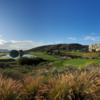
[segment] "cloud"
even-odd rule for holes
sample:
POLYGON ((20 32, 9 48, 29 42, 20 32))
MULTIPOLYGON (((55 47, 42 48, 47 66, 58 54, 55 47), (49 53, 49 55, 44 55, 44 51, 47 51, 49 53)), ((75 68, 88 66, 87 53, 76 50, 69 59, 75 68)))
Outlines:
POLYGON ((87 36, 86 37, 85 35, 84 40, 88 41, 99 42, 100 42, 100 36, 90 35, 87 36))
POLYGON ((27 40, 23 41, 15 41, 17 40, 6 41, 2 39, 0 39, 0 49, 9 49, 9 50, 13 49, 17 49, 17 50, 21 49, 25 50, 33 48, 39 46, 45 45, 46 43, 39 42, 35 42, 27 40))
POLYGON ((48 44, 48 43, 41 42, 37 42, 29 40, 22 40, 24 41, 20 40, 22 41, 16 40, 5 40, 1 34, 0 35, 0 49, 9 49, 10 50, 15 49, 19 50, 20 49, 26 50, 40 46, 48 44))
POLYGON ((0 45, 2 45, 7 42, 7 41, 3 39, 2 35, 0 35, 0 45))
MULTIPOLYGON (((64 41, 56 41, 52 43, 37 42, 28 40, 19 41, 15 40, 12 40, 8 41, 4 39, 2 35, 0 35, 0 49, 10 49, 8 50, 14 49, 18 49, 16 50, 21 49, 25 50, 40 46, 50 44, 64 43, 64 41)), ((71 42, 76 43, 76 42, 79 43, 83 43, 81 44, 87 43, 85 44, 92 43, 100 43, 100 36, 92 35, 88 35, 86 36, 79 38, 81 37, 67 37, 67 39, 66 43, 73 43, 71 42)))
POLYGON ((73 43, 71 42, 77 43, 86 44, 90 44, 94 43, 92 44, 96 43, 100 43, 100 35, 96 36, 98 35, 92 34, 91 34, 84 36, 82 36, 78 37, 80 36, 76 37, 72 36, 73 37, 67 37, 67 43, 73 43))
POLYGON ((94 41, 97 39, 95 37, 91 36, 87 36, 83 39, 85 40, 89 40, 94 41))
POLYGON ((0 45, 4 45, 2 44, 6 43, 6 41, 2 39, 0 39, 0 45))
POLYGON ((69 40, 76 41, 78 39, 75 37, 68 37, 67 39, 69 40))

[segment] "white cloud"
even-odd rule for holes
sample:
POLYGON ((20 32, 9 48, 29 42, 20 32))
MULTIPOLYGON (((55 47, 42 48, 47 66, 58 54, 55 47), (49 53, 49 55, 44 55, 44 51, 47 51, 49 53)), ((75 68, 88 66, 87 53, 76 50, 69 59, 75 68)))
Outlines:
POLYGON ((0 49, 10 49, 8 50, 14 49, 18 49, 16 50, 21 49, 25 50, 29 49, 40 46, 45 45, 48 43, 41 42, 37 42, 29 40, 25 40, 21 41, 13 40, 8 41, 4 39, 2 35, 0 33, 0 49))
MULTIPOLYGON (((53 43, 50 43, 38 42, 27 40, 20 41, 14 40, 12 40, 8 41, 3 38, 1 34, 0 36, 0 49, 10 49, 8 50, 15 49, 21 49, 25 50, 40 46, 50 44, 64 43, 64 40, 63 42, 61 41, 57 41, 53 43)), ((67 37, 67 42, 65 43, 70 43, 75 42, 84 44, 85 43, 100 43, 100 36, 91 35, 87 35, 87 36, 79 38, 80 37, 67 37)))
POLYGON ((87 36, 83 39, 85 40, 89 40, 94 41, 97 39, 95 37, 91 36, 87 36))
POLYGON ((39 46, 47 44, 45 43, 39 42, 35 42, 27 40, 23 41, 17 41, 13 40, 9 41, 6 41, 2 39, 0 39, 0 49, 10 49, 8 50, 15 49, 21 49, 25 50, 33 48, 39 46))
POLYGON ((2 39, 0 39, 0 45, 4 45, 2 44, 6 43, 6 41, 2 39))
POLYGON ((99 42, 100 42, 100 36, 90 35, 87 36, 86 37, 85 35, 84 40, 88 41, 99 42))
POLYGON ((0 33, 0 45, 4 45, 2 44, 6 43, 6 39, 5 41, 0 33))
POLYGON ((76 41, 78 39, 75 37, 68 37, 67 39, 69 40, 76 41))

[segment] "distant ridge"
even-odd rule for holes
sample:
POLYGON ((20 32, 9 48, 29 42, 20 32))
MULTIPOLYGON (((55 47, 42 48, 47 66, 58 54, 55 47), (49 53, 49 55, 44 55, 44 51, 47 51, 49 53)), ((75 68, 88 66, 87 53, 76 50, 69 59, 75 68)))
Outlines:
POLYGON ((9 52, 9 50, 7 49, 0 49, 0 52, 9 52))
POLYGON ((71 44, 61 44, 47 45, 38 47, 30 49, 29 51, 28 49, 29 52, 34 51, 43 51, 56 50, 63 50, 70 51, 77 50, 84 51, 88 51, 88 45, 82 45, 77 43, 73 43, 71 44))

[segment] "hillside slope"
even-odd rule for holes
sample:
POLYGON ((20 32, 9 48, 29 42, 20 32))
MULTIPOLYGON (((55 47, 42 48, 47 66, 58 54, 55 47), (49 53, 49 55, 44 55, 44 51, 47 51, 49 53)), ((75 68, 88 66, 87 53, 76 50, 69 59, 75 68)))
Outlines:
POLYGON ((71 44, 61 44, 47 45, 38 47, 30 49, 29 51, 28 49, 28 52, 35 51, 44 51, 57 50, 64 50, 71 51, 75 50, 84 51, 88 51, 88 45, 83 45, 75 43, 71 44))

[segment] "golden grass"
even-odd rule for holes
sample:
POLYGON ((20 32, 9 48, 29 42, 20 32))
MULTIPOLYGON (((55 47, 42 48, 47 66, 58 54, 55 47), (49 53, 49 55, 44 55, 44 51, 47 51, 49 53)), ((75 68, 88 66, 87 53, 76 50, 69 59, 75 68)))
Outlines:
POLYGON ((100 100, 100 70, 93 71, 89 71, 83 70, 85 71, 79 71, 71 73, 67 73, 67 72, 63 74, 60 74, 56 76, 48 77, 50 78, 46 80, 45 76, 39 76, 35 77, 35 78, 31 76, 27 76, 26 78, 19 81, 16 81, 12 79, 3 77, 4 76, 0 75, 0 100, 100 100))
POLYGON ((21 93, 22 85, 19 81, 16 81, 9 78, 10 79, 4 78, 1 74, 0 76, 0 100, 13 100, 17 99, 20 95, 19 92, 21 93))
MULTIPOLYGON (((42 93, 42 95, 44 94, 48 95, 46 96, 47 100, 99 100, 100 98, 100 73, 98 72, 89 72, 83 71, 85 72, 76 73, 72 73, 64 75, 60 75, 57 77, 52 78, 49 80, 47 85, 50 85, 46 87, 49 88, 46 90, 49 90, 44 92, 46 93, 42 93), (98 91, 98 95, 97 93, 98 91)), ((41 89, 42 90, 44 90, 43 86, 41 89)), ((45 100, 45 97, 44 98, 45 100)))

